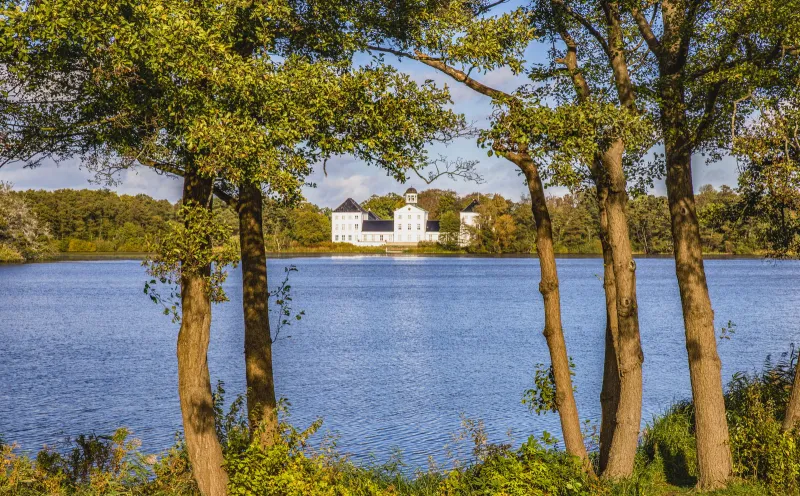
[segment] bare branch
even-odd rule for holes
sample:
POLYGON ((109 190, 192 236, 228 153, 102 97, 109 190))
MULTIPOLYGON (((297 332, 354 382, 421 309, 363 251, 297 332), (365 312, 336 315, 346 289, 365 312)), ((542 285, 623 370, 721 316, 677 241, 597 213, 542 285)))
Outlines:
POLYGON ((443 156, 429 162, 427 166, 435 168, 427 173, 427 177, 423 175, 419 169, 415 167, 411 169, 415 174, 427 184, 431 184, 437 179, 441 177, 448 177, 452 179, 460 178, 468 182, 474 182, 481 185, 485 180, 476 170, 477 160, 465 160, 461 158, 450 160, 443 156))

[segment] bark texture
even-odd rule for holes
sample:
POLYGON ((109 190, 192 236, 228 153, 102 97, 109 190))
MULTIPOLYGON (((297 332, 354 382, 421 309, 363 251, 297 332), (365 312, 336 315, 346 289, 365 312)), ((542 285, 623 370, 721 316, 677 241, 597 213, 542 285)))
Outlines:
MULTIPOLYGON (((224 461, 221 447, 216 433, 212 394, 207 358, 210 335, 211 313, 211 303, 207 280, 210 274, 210 265, 195 271, 181 271, 181 300, 182 316, 177 345, 179 395, 186 445, 194 477, 203 496, 220 496, 226 494, 228 478, 223 465, 224 461)), ((184 178, 183 202, 211 208, 211 198, 212 182, 187 171, 184 178)))
POLYGON ((527 180, 532 202, 532 211, 537 230, 536 244, 541 276, 539 290, 543 298, 545 323, 543 333, 549 349, 556 390, 556 406, 559 414, 562 432, 567 452, 582 459, 586 472, 593 472, 583 440, 577 406, 575 400, 561 318, 559 282, 553 246, 552 226, 542 182, 535 164, 524 154, 511 153, 507 155, 523 172, 527 180))
MULTIPOLYGON (((675 265, 681 299, 694 407, 699 477, 698 484, 699 489, 715 489, 725 486, 731 478, 732 464, 721 377, 721 364, 717 351, 713 312, 707 286, 692 181, 691 157, 696 141, 710 121, 704 118, 696 129, 691 128, 687 118, 686 91, 684 84, 692 40, 699 10, 688 6, 683 0, 662 0, 661 5, 661 40, 657 37, 644 13, 634 6, 627 5, 636 23, 642 38, 656 58, 659 77, 657 89, 659 98, 660 122, 665 146, 667 194, 671 220, 675 265)), ((712 97, 707 103, 707 117, 714 109, 712 97)), ((718 88, 705 96, 713 97, 718 88)))
POLYGON ((602 389, 600 397, 601 407, 601 419, 599 457, 599 469, 601 474, 607 469, 611 444, 616 427, 616 415, 619 403, 620 383, 614 340, 618 332, 616 297, 616 290, 613 269, 613 259, 610 245, 608 241, 608 221, 606 207, 608 193, 607 188, 601 185, 597 189, 597 198, 599 210, 600 231, 604 268, 604 279, 603 284, 605 296, 606 310, 605 350, 602 389))
POLYGON ((666 182, 674 248, 675 265, 682 305, 692 393, 695 409, 699 477, 698 486, 703 489, 713 489, 725 486, 730 478, 732 467, 721 375, 721 363, 717 350, 713 313, 705 275, 692 181, 690 139, 685 135, 689 125, 684 110, 684 91, 678 74, 664 76, 661 94, 661 119, 665 137, 665 151, 667 166, 666 182))
POLYGON ((247 407, 251 431, 255 432, 259 428, 261 442, 267 446, 273 444, 278 431, 276 393, 275 395, 268 303, 268 287, 266 254, 262 223, 263 209, 261 189, 256 185, 244 185, 239 188, 239 198, 237 205, 239 219, 242 277, 244 328, 245 339, 244 350, 246 367, 247 407))
POLYGON ((636 265, 632 255, 625 209, 627 203, 626 182, 622 165, 623 143, 617 140, 603 155, 603 169, 608 178, 609 190, 607 203, 608 231, 608 242, 611 247, 616 298, 617 320, 617 336, 612 335, 612 342, 616 355, 620 389, 615 428, 603 477, 612 479, 629 477, 633 474, 636 451, 641 421, 642 391, 642 370, 643 356, 639 328, 635 273, 636 265))
MULTIPOLYGON (((635 274, 635 268, 629 236, 626 209, 627 201, 626 180, 623 168, 624 141, 616 140, 589 164, 598 195, 598 206, 601 217, 601 234, 604 256, 604 281, 606 288, 607 312, 616 311, 615 322, 607 324, 606 363, 604 370, 604 386, 601 398, 603 413, 600 464, 603 477, 613 479, 630 477, 633 473, 641 418, 642 390, 642 367, 643 357, 639 329, 635 274), (609 375, 614 371, 618 374, 615 382, 609 375), (612 419, 611 405, 616 403, 616 409, 612 419), (613 278, 613 296, 609 292, 613 278), (609 298, 613 298, 613 310, 609 298), (609 360, 617 362, 610 365, 609 360)), ((623 41, 618 9, 616 3, 603 1, 600 6, 604 9, 609 48, 607 55, 613 74, 621 106, 634 110, 634 95, 622 46, 623 41)), ((569 70, 579 101, 587 101, 591 96, 591 89, 578 67, 576 40, 564 29, 560 34, 568 49, 560 62, 569 70)))
POLYGON ((800 356, 798 356, 798 362, 795 366, 795 375, 792 390, 785 414, 784 421, 782 427, 783 431, 789 431, 797 426, 798 422, 800 422, 800 356))

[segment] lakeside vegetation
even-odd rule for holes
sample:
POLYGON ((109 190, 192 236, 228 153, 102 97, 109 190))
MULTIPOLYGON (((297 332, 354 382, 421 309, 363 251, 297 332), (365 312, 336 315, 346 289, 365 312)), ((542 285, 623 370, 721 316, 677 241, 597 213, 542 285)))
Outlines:
MULTIPOLYGON (((110 445, 84 438, 76 455, 41 454, 34 462, 5 454, 2 477, 13 477, 9 492, 33 482, 32 492, 137 492, 118 481, 134 476, 142 489, 166 481, 156 492, 198 491, 205 496, 236 494, 335 494, 413 491, 449 494, 519 494, 658 493, 647 482, 648 466, 670 482, 695 482, 698 490, 748 493, 797 491, 797 428, 800 423, 800 367, 789 360, 786 383, 773 395, 774 376, 735 380, 725 397, 712 307, 702 252, 797 255, 800 196, 800 19, 796 0, 737 0, 736 5, 708 0, 540 0, 509 3, 491 0, 408 1, 248 0, 6 0, 0 4, 0 164, 21 163, 33 174, 44 159, 75 159, 112 184, 118 171, 140 166, 183 179, 181 206, 109 196, 95 205, 72 198, 48 205, 49 193, 12 193, 4 185, 0 237, 4 259, 32 259, 56 250, 147 248, 145 293, 179 323, 176 359, 184 444, 164 466, 131 467, 122 433, 110 445), (267 286, 267 252, 327 242, 326 212, 299 201, 310 176, 330 158, 346 154, 404 184, 416 177, 429 184, 441 176, 480 181, 479 160, 430 156, 431 144, 461 146, 466 140, 500 158, 492 170, 519 176, 529 196, 519 201, 481 196, 481 215, 468 250, 478 253, 536 252, 549 365, 533 372, 535 410, 558 413, 564 450, 530 442, 518 450, 496 447, 476 450, 474 465, 412 481, 353 468, 335 456, 305 453, 305 434, 280 426, 271 347, 281 324, 289 320, 287 285, 276 296, 267 286), (642 434, 643 362, 634 252, 674 254, 692 398, 642 434), (606 331, 598 454, 588 450, 572 380, 572 364, 564 331, 557 252, 602 253, 605 314, 595 324, 606 331), (225 301, 226 264, 241 264, 246 392, 230 422, 219 423, 207 360, 214 303, 225 301), (732 155, 740 162, 739 190, 695 191, 692 171, 701 155, 717 161, 732 155), (475 98, 452 99, 448 87, 406 72, 415 68, 433 71, 490 106, 470 124, 464 113, 475 98), (667 199, 635 195, 663 177, 667 199), (80 457, 85 443, 107 468, 93 481, 93 461, 80 457), (565 187, 571 195, 548 200, 546 185, 565 187), (142 205, 142 218, 120 206, 142 205), (277 330, 270 327, 270 308, 279 315, 277 330)), ((442 223, 451 225, 458 197, 438 206, 442 223)))
MULTIPOLYGON (((456 436, 463 453, 470 453, 466 459, 451 458, 443 465, 413 470, 403 464, 402 453, 395 453, 386 463, 375 465, 356 464, 336 449, 335 439, 321 434, 322 419, 300 430, 290 425, 287 412, 283 410, 279 437, 268 447, 252 442, 242 396, 235 400, 227 412, 223 411, 224 389, 219 384, 215 396, 216 425, 230 476, 228 492, 235 495, 312 496, 455 496, 466 495, 541 496, 673 496, 693 493, 698 478, 692 402, 680 402, 646 425, 636 455, 636 470, 630 479, 623 481, 605 481, 586 475, 579 460, 563 452, 557 439, 548 434, 529 438, 518 445, 489 443, 481 421, 464 418, 461 432, 456 436)), ((106 494, 157 495, 198 495, 185 447, 181 441, 160 456, 145 455, 127 430, 121 429, 109 436, 84 435, 56 447, 46 448, 33 457, 0 442, 0 495, 73 495, 90 496, 106 494)), ((711 494, 752 496, 759 495, 790 496, 800 494, 800 430, 782 431, 781 426, 790 394, 797 354, 793 349, 774 360, 768 358, 761 372, 737 373, 727 385, 725 397, 732 447, 735 481, 726 489, 711 494)), ((594 447, 598 441, 590 436, 585 443, 594 447)), ((597 464, 597 452, 592 453, 593 464, 597 464)))
MULTIPOLYGON (((0 261, 15 262, 45 258, 60 253, 147 252, 154 240, 168 231, 170 223, 177 222, 178 205, 142 194, 122 195, 106 190, 39 190, 13 191, 6 184, 0 192, 0 236, 0 261)), ((407 253, 535 254, 535 226, 528 197, 515 202, 498 195, 476 193, 460 196, 449 190, 429 189, 419 192, 419 205, 429 211, 432 221, 455 214, 474 199, 479 199, 479 222, 470 245, 463 248, 423 242, 418 247, 402 248, 407 253)), ((704 254, 764 255, 772 253, 774 248, 770 235, 774 226, 744 194, 726 186, 719 189, 704 185, 696 197, 704 254)), ((263 229, 267 251, 278 253, 385 253, 385 247, 367 247, 330 242, 331 210, 307 203, 287 207, 275 201, 265 201, 263 229)), ((556 254, 601 254, 599 214, 592 190, 547 198, 552 220, 556 254)), ((647 255, 672 253, 672 245, 667 198, 655 195, 640 195, 630 200, 628 218, 634 252, 647 255)), ((403 200, 399 194, 369 197, 363 204, 381 218, 390 219, 395 208, 402 206, 403 200)), ((221 220, 237 238, 239 227, 236 211, 219 200, 215 208, 221 220)))

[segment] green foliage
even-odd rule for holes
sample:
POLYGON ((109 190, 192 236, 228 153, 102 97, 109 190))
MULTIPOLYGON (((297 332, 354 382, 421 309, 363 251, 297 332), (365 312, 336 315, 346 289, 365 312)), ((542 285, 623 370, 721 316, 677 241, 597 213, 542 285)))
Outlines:
POLYGON ((216 214, 203 206, 192 204, 184 204, 177 213, 181 222, 171 222, 170 229, 153 242, 150 249, 155 254, 152 258, 143 262, 147 272, 153 279, 145 283, 144 291, 154 303, 163 305, 165 315, 172 315, 174 323, 179 321, 180 293, 179 287, 183 273, 202 277, 212 302, 218 303, 228 300, 221 286, 227 277, 226 266, 238 264, 239 254, 238 244, 232 242, 230 227, 220 221, 216 214), (170 295, 163 295, 158 287, 158 283, 167 287, 170 295))
POLYGON ((382 196, 377 195, 373 195, 361 204, 364 209, 371 211, 381 219, 392 219, 395 210, 401 207, 405 204, 405 201, 401 195, 394 193, 390 193, 382 196))
POLYGON ((440 220, 439 243, 446 249, 452 250, 458 248, 461 229, 461 222, 459 214, 453 211, 446 211, 441 215, 440 220))
POLYGON ((331 222, 329 217, 321 212, 315 207, 309 204, 305 204, 298 208, 292 210, 291 221, 291 232, 290 237, 295 241, 301 245, 306 246, 330 240, 331 228, 331 222))
POLYGON ((120 428, 112 436, 82 435, 68 441, 61 451, 50 448, 43 449, 32 459, 17 454, 14 446, 0 446, 0 494, 28 495, 55 494, 85 495, 129 493, 133 488, 143 488, 148 486, 156 460, 152 457, 144 457, 138 451, 139 441, 129 439, 129 431, 120 428))
POLYGON ((48 242, 50 237, 49 231, 26 200, 11 190, 11 184, 0 181, 0 262, 19 262, 43 257, 49 254, 50 250, 48 242))
POLYGON ((450 471, 441 486, 440 494, 449 496, 462 495, 493 495, 526 496, 585 495, 596 494, 592 489, 592 484, 583 472, 580 460, 555 448, 556 441, 545 433, 541 441, 531 437, 518 449, 513 451, 506 446, 487 448, 480 462, 461 470, 450 471))
POLYGON ((667 481, 673 484, 689 486, 694 484, 698 475, 697 468, 697 461, 696 442, 694 436, 694 419, 688 404, 677 404, 667 414, 654 420, 652 424, 646 427, 641 446, 641 450, 646 458, 657 462, 666 475, 667 481))
MULTIPOLYGON (((790 495, 800 494, 800 433, 797 429, 787 432, 780 430, 791 389, 798 355, 793 348, 775 364, 768 358, 761 373, 752 374, 736 373, 726 388, 725 400, 735 474, 759 494, 790 495)), ((694 427, 694 406, 689 402, 676 405, 664 416, 656 419, 644 431, 639 456, 640 472, 654 480, 660 478, 673 485, 690 487, 695 483, 697 475, 697 457, 694 427)), ((731 494, 741 494, 732 488, 731 494)))
MULTIPOLYGON (((24 198, 30 212, 34 212, 42 228, 53 232, 52 249, 42 240, 39 245, 43 255, 56 251, 119 251, 140 252, 148 250, 148 239, 159 238, 176 218, 178 208, 165 201, 156 201, 144 195, 128 196, 105 191, 77 190, 58 190, 53 192, 41 191, 10 192, 11 196, 24 198)), ((476 197, 482 202, 485 216, 474 231, 470 251, 478 253, 531 253, 535 248, 535 227, 527 197, 515 202, 498 195, 490 196, 474 193, 461 197, 450 191, 431 189, 420 192, 419 197, 432 219, 440 219, 440 233, 455 232, 458 212, 476 197)), ((774 228, 771 215, 748 208, 748 196, 724 186, 718 190, 704 185, 696 196, 704 251, 711 253, 775 253, 775 247, 771 233, 774 228)), ((356 247, 340 243, 330 243, 330 217, 320 208, 307 202, 293 206, 268 198, 264 204, 264 230, 267 249, 271 251, 342 252, 352 251, 378 253, 384 250, 380 247, 356 247)), ((556 252, 600 254, 598 214, 592 189, 548 198, 556 252)), ((666 198, 650 195, 638 195, 628 203, 629 230, 634 251, 647 254, 670 253, 672 248, 669 214, 666 198)), ((373 211, 390 217, 401 197, 390 194, 383 197, 373 196, 366 203, 373 211)), ((238 218, 231 208, 219 202, 214 207, 218 221, 234 235, 238 233, 238 218)), ((16 250, 7 251, 9 258, 17 259, 16 250)), ((443 248, 449 252, 457 248, 451 244, 443 248)))
MULTIPOLYGON (((544 364, 540 363, 535 365, 534 370, 534 386, 523 393, 522 403, 527 405, 530 411, 539 415, 548 412, 557 412, 556 393, 556 388, 552 365, 548 366, 544 364)), ((575 365, 571 357, 569 357, 570 376, 574 376, 575 365)))
POLYGON ((293 264, 284 268, 285 276, 276 290, 270 291, 269 297, 275 299, 275 304, 270 307, 272 312, 277 315, 276 324, 272 327, 274 331, 272 337, 273 343, 278 339, 282 330, 286 327, 291 325, 293 321, 300 321, 305 314, 304 310, 297 312, 293 311, 292 306, 292 299, 293 301, 291 286, 289 283, 289 279, 292 272, 296 272, 299 270, 293 264))

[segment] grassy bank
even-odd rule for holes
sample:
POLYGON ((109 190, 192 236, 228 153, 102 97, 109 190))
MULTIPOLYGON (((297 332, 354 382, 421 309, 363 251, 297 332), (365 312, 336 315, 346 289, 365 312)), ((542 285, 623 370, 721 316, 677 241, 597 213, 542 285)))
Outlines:
MULTIPOLYGON (((232 495, 368 495, 449 496, 464 495, 603 496, 674 495, 693 494, 697 476, 692 403, 679 403, 645 428, 637 455, 635 475, 629 480, 610 483, 585 476, 577 460, 566 455, 551 436, 531 437, 518 448, 488 443, 481 422, 464 422, 464 438, 469 445, 470 458, 411 474, 397 457, 382 465, 357 465, 338 452, 331 440, 314 436, 322 424, 318 422, 301 431, 284 422, 280 441, 268 449, 249 442, 247 423, 239 400, 227 415, 218 419, 217 431, 223 444, 232 495)), ((57 450, 45 449, 32 458, 7 445, 0 447, 0 495, 76 494, 197 495, 184 447, 180 442, 159 457, 142 455, 124 429, 110 436, 82 436, 57 450)), ((780 425, 790 389, 794 362, 787 357, 776 364, 768 363, 763 372, 751 375, 737 374, 727 387, 726 402, 736 480, 726 489, 710 493, 717 495, 800 495, 800 432, 781 433, 780 425)))

